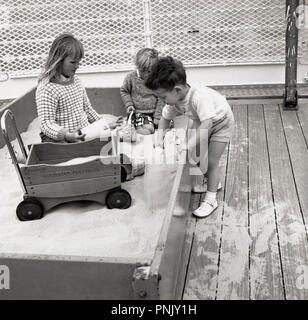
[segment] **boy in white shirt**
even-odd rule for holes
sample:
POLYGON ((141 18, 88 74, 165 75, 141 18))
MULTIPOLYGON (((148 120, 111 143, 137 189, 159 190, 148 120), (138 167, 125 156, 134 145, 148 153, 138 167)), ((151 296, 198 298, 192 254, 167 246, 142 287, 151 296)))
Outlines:
POLYGON ((234 124, 234 120, 232 110, 224 97, 214 90, 203 86, 190 86, 186 81, 186 73, 183 64, 179 61, 169 56, 158 59, 160 60, 153 66, 152 70, 146 81, 145 85, 166 103, 162 113, 158 128, 158 136, 155 147, 163 147, 164 135, 169 125, 170 121, 179 115, 184 115, 191 119, 192 124, 191 128, 197 129, 189 131, 193 133, 189 136, 187 144, 188 155, 193 155, 193 150, 200 150, 199 159, 198 164, 203 174, 207 175, 207 191, 201 206, 194 211, 193 215, 199 218, 203 218, 211 214, 217 207, 216 195, 220 178, 219 161, 231 137, 234 124))

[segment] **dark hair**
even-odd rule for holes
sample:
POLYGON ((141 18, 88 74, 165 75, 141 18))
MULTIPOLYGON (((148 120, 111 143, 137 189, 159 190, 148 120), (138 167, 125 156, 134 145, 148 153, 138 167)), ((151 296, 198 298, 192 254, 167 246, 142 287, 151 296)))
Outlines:
POLYGON ((153 65, 151 72, 146 80, 145 84, 149 89, 154 90, 161 88, 165 89, 169 91, 173 89, 176 85, 182 84, 186 84, 186 73, 185 69, 183 65, 180 61, 175 59, 170 56, 162 57, 153 65))

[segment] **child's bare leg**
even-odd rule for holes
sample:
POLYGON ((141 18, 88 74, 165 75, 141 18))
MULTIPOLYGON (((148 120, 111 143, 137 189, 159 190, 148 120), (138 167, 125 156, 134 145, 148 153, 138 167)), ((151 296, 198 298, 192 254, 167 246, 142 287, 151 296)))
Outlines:
POLYGON ((208 166, 207 177, 208 191, 212 192, 216 192, 220 179, 220 173, 219 162, 222 155, 228 143, 224 142, 219 142, 213 141, 209 143, 208 156, 208 166))
POLYGON ((207 191, 203 202, 199 208, 192 213, 197 217, 206 217, 216 209, 218 205, 216 199, 216 194, 220 178, 220 174, 219 161, 227 145, 225 142, 221 142, 211 141, 209 145, 208 152, 208 160, 207 181, 207 191))

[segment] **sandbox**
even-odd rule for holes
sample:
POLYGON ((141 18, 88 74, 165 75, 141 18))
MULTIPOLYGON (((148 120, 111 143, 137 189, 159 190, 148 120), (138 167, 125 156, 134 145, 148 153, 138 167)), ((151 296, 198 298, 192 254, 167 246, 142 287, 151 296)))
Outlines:
MULTIPOLYGON (((145 174, 123 184, 123 188, 131 194, 133 204, 127 209, 109 209, 97 203, 85 201, 62 204, 48 211, 42 220, 20 222, 15 216, 16 205, 22 200, 22 191, 5 145, 0 150, 1 205, 0 244, 0 265, 8 265, 10 272, 10 290, 0 290, 0 299, 158 299, 175 299, 180 294, 183 284, 179 276, 183 246, 186 245, 185 238, 190 193, 180 186, 186 181, 184 160, 174 164, 163 165, 147 162, 145 174)), ((39 142, 39 131, 35 108, 34 89, 24 96, 8 105, 0 114, 9 109, 14 112, 18 128, 23 132, 22 137, 26 145, 39 142), (27 116, 22 115, 26 110, 27 116)), ((118 94, 115 89, 106 90, 94 89, 95 95, 93 106, 99 113, 120 115, 124 112, 119 105, 118 94), (106 95, 108 103, 104 105, 106 95)), ((144 154, 149 157, 152 147, 150 136, 143 136, 137 145, 122 144, 123 150, 134 155, 142 149, 144 154)), ((182 152, 181 157, 186 157, 182 152)))

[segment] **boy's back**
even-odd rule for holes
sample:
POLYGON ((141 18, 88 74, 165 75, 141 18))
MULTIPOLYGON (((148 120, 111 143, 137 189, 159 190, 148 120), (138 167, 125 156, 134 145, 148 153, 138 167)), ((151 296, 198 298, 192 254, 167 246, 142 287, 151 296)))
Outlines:
POLYGON ((184 99, 173 106, 169 105, 165 106, 162 113, 165 119, 171 120, 178 115, 184 114, 188 117, 194 120, 198 120, 201 122, 207 119, 211 119, 216 122, 223 118, 228 113, 232 112, 230 106, 226 100, 226 98, 216 91, 208 87, 198 84, 192 84, 187 94, 184 99), (191 110, 192 107, 195 110, 191 110), (198 119, 195 117, 198 116, 198 119))

